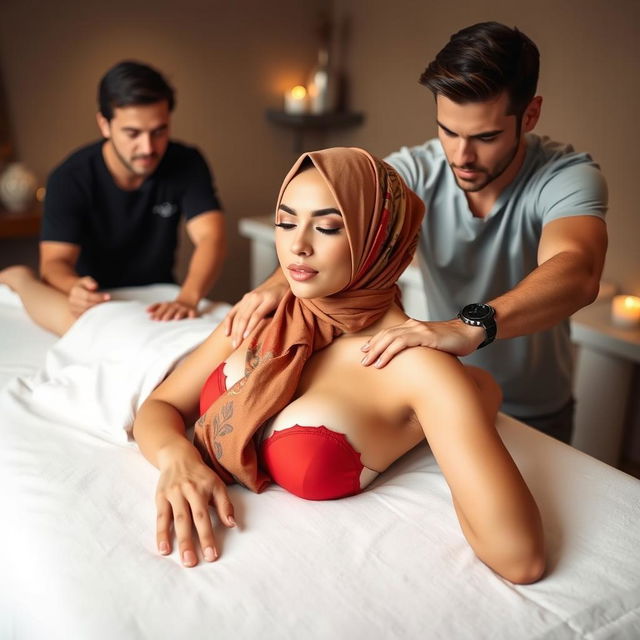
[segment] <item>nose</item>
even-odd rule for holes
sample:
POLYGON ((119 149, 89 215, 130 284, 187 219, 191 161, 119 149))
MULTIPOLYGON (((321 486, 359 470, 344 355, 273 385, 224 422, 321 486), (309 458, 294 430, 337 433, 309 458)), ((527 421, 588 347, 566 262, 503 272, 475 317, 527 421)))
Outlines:
POLYGON ((459 137, 457 143, 457 147, 455 151, 453 163, 456 167, 461 167, 474 164, 476 157, 475 150, 472 141, 459 137))
POLYGON ((293 254, 303 256, 309 256, 314 252, 310 238, 311 234, 308 226, 304 224, 300 224, 294 231, 290 249, 293 254))
POLYGON ((144 155, 148 155, 152 153, 153 149, 153 145, 151 135, 150 133, 141 133, 138 138, 138 149, 140 154, 144 155))

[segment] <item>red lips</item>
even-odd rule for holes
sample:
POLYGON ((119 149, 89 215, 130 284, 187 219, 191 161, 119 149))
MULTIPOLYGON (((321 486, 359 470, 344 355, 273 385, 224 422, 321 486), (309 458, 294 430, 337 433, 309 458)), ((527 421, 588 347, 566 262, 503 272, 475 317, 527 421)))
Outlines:
POLYGON ((300 264, 290 264, 287 268, 290 273, 292 278, 297 281, 305 281, 310 279, 314 277, 318 272, 310 267, 306 265, 300 264))

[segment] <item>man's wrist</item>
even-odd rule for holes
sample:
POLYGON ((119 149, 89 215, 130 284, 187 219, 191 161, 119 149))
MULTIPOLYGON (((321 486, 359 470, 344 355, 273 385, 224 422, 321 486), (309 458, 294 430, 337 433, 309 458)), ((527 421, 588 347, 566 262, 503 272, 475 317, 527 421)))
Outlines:
POLYGON ((200 301, 202 297, 199 293, 200 292, 186 291, 182 289, 179 293, 176 299, 176 302, 189 306, 195 309, 200 301))
POLYGON ((288 287, 288 283, 281 267, 278 267, 263 283, 256 288, 256 290, 263 289, 268 289, 272 287, 280 287, 284 289, 288 287))
POLYGON ((474 326, 464 323, 458 316, 456 319, 462 326, 466 336, 468 337, 469 343, 473 345, 474 350, 478 348, 481 343, 486 339, 486 333, 484 328, 478 326, 474 326))
POLYGON ((492 306, 485 303, 471 303, 462 308, 458 314, 458 318, 465 324, 471 327, 481 329, 484 334, 484 338, 480 342, 476 348, 479 349, 492 343, 495 339, 497 332, 497 326, 495 318, 495 310, 492 306))

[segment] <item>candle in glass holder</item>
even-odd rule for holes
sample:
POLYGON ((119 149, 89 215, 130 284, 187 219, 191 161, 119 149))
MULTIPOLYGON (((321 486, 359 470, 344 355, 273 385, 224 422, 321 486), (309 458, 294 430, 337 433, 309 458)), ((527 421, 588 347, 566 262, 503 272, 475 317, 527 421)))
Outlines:
POLYGON ((612 303, 612 308, 611 313, 613 324, 619 327, 626 328, 631 328, 640 327, 640 297, 628 295, 618 295, 613 298, 612 303))
POLYGON ((285 93, 284 98, 284 111, 289 114, 296 115, 307 113, 307 91, 305 87, 301 85, 297 85, 285 93))

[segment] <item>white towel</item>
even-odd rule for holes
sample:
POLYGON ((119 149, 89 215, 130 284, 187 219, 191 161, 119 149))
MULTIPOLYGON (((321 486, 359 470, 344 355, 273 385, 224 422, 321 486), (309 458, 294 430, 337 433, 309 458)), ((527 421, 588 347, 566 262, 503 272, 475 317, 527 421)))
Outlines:
POLYGON ((203 341, 224 317, 230 306, 224 303, 209 305, 202 317, 168 322, 153 321, 148 316, 145 303, 137 301, 112 301, 95 307, 81 316, 66 334, 48 350, 44 367, 32 376, 17 378, 8 384, 5 392, 28 405, 30 412, 54 423, 61 423, 94 432, 100 432, 106 437, 122 443, 127 442, 137 408, 179 361, 203 341))

